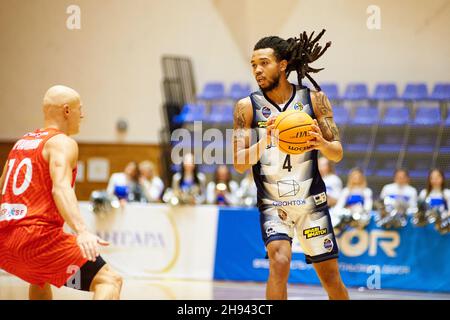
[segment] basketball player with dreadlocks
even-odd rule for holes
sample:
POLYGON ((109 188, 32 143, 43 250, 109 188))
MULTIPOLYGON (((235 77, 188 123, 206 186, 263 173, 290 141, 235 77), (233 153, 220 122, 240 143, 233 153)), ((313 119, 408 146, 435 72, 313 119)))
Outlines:
POLYGON ((339 131, 333 119, 333 113, 329 100, 309 74, 321 71, 308 66, 325 52, 331 43, 322 48, 318 43, 325 31, 325 29, 313 39, 313 33, 309 36, 304 32, 297 38, 284 39, 274 36, 262 38, 255 45, 251 61, 254 76, 260 89, 237 103, 234 112, 234 165, 237 171, 242 173, 251 168, 258 191, 257 195, 262 234, 270 262, 270 271, 266 291, 266 299, 287 299, 287 283, 290 269, 292 239, 296 231, 308 264, 312 263, 319 278, 330 299, 348 299, 348 292, 341 279, 337 263, 338 249, 329 214, 326 195, 326 188, 318 170, 318 151, 331 161, 338 162, 343 158, 343 149, 339 139, 339 131), (306 112, 315 120, 310 133, 314 138, 309 149, 304 154, 292 155, 280 152, 272 140, 272 134, 276 117, 281 112, 292 109, 306 112), (299 86, 289 83, 288 78, 291 71, 297 71, 299 86), (315 87, 314 91, 302 86, 302 80, 306 76, 315 87), (292 185, 292 190, 285 191, 288 185, 292 185))

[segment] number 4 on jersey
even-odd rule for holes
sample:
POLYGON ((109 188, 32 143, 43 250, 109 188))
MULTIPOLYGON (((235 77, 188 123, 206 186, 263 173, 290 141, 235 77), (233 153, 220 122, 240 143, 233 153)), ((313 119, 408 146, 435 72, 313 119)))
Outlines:
POLYGON ((292 166, 291 167, 290 155, 286 155, 286 157, 282 168, 288 170, 288 172, 291 172, 292 166))

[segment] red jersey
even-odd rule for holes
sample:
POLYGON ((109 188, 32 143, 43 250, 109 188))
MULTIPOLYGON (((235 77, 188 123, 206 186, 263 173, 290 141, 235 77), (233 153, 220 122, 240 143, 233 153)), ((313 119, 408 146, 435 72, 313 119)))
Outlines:
MULTIPOLYGON (((44 130, 38 130, 27 134, 15 144, 8 156, 6 175, 3 187, 1 191, 2 194, 0 212, 0 230, 11 226, 42 225, 50 225, 63 226, 64 220, 58 211, 52 196, 52 181, 50 175, 49 165, 43 157, 42 152, 45 144, 48 140, 56 135, 64 133, 56 129, 48 129, 44 130)), ((76 174, 76 170, 74 168, 72 186, 74 185, 76 174)))
MULTIPOLYGON (((52 181, 50 175, 49 165, 42 156, 42 151, 46 142, 51 138, 64 132, 54 129, 46 130, 37 130, 26 135, 15 144, 8 157, 6 174, 3 186, 0 191, 2 195, 0 210, 0 268, 30 283, 42 286, 47 282, 60 288, 73 274, 74 266, 80 268, 87 260, 82 255, 75 236, 63 232, 64 220, 58 211, 52 196, 52 181)), ((72 187, 76 176, 76 171, 74 169, 72 187)))

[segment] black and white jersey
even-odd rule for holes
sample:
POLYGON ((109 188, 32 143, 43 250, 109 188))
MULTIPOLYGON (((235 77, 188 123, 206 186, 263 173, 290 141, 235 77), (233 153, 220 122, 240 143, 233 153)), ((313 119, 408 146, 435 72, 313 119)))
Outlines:
MULTIPOLYGON (((326 187, 319 173, 317 159, 319 151, 315 150, 298 155, 290 155, 280 151, 276 145, 273 137, 272 142, 264 151, 258 163, 253 166, 253 174, 257 189, 258 207, 263 211, 269 207, 278 207, 282 209, 310 210, 314 210, 318 207, 326 206, 326 187)), ((253 119, 252 128, 256 128, 259 137, 266 129, 266 122, 271 115, 276 115, 287 110, 299 110, 308 113, 312 118, 316 118, 313 110, 309 88, 292 85, 294 89, 291 98, 283 105, 279 105, 270 100, 262 91, 256 91, 250 95, 253 109, 253 119)))

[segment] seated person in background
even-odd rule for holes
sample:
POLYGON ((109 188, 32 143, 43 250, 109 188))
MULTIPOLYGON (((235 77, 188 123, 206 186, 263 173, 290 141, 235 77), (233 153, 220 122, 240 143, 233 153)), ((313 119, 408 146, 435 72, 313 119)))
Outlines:
POLYGON ((161 196, 164 189, 164 184, 162 180, 155 174, 155 168, 153 163, 147 160, 139 163, 139 169, 140 175, 139 182, 143 190, 144 196, 147 202, 159 202, 161 196))
POLYGON ((337 220, 341 223, 364 227, 370 222, 370 215, 373 205, 372 190, 367 187, 366 179, 362 170, 358 168, 353 168, 349 173, 346 187, 342 191, 335 206, 332 210, 332 219, 336 223, 333 223, 334 226, 338 225, 337 220))
POLYGON ((239 189, 237 193, 239 200, 239 204, 245 206, 251 207, 252 206, 256 206, 257 202, 257 190, 256 185, 254 181, 252 170, 249 170, 245 176, 241 181, 239 189))
POLYGON ((239 187, 238 183, 232 180, 230 172, 226 165, 219 165, 216 169, 214 179, 214 181, 209 182, 207 186, 207 203, 210 204, 227 205, 229 206, 238 204, 238 199, 237 194, 239 187))
POLYGON ((336 204, 335 209, 338 210, 344 208, 349 208, 356 205, 361 205, 365 211, 370 212, 372 209, 373 203, 372 194, 373 194, 371 189, 367 187, 367 183, 364 174, 361 169, 357 168, 353 168, 350 172, 348 177, 348 181, 346 187, 342 191, 340 195, 336 204))
POLYGON ((139 183, 139 174, 137 162, 133 161, 127 164, 123 172, 117 173, 113 173, 110 178, 107 188, 107 193, 118 197, 122 204, 126 202, 142 201, 143 197, 143 191, 139 183))
POLYGON ((427 182, 427 187, 420 192, 419 197, 419 203, 424 204, 419 206, 418 214, 413 218, 413 223, 417 225, 424 225, 428 223, 436 223, 436 227, 440 233, 447 233, 450 229, 449 222, 450 194, 450 189, 445 189, 445 177, 443 172, 439 169, 432 169, 429 174, 427 182))
POLYGON ((181 172, 175 174, 172 179, 172 190, 174 195, 180 203, 187 204, 201 204, 205 202, 205 193, 206 179, 204 174, 198 172, 197 166, 194 162, 194 157, 190 152, 184 156, 183 161, 181 172))
POLYGON ((439 208, 439 210, 446 211, 450 208, 450 189, 445 188, 445 177, 443 171, 435 168, 430 171, 427 182, 427 187, 420 192, 419 196, 419 200, 425 201, 429 207, 434 208, 439 208))
POLYGON ((342 181, 335 173, 334 168, 334 164, 324 157, 320 157, 318 160, 318 168, 326 187, 327 198, 329 207, 331 208, 335 206, 342 190, 342 185, 343 187, 342 181))
POLYGON ((394 178, 394 183, 385 185, 382 189, 380 196, 381 200, 384 201, 386 197, 392 200, 404 202, 407 207, 407 213, 411 213, 413 211, 417 208, 417 190, 409 184, 409 174, 406 169, 400 168, 395 171, 394 178))

